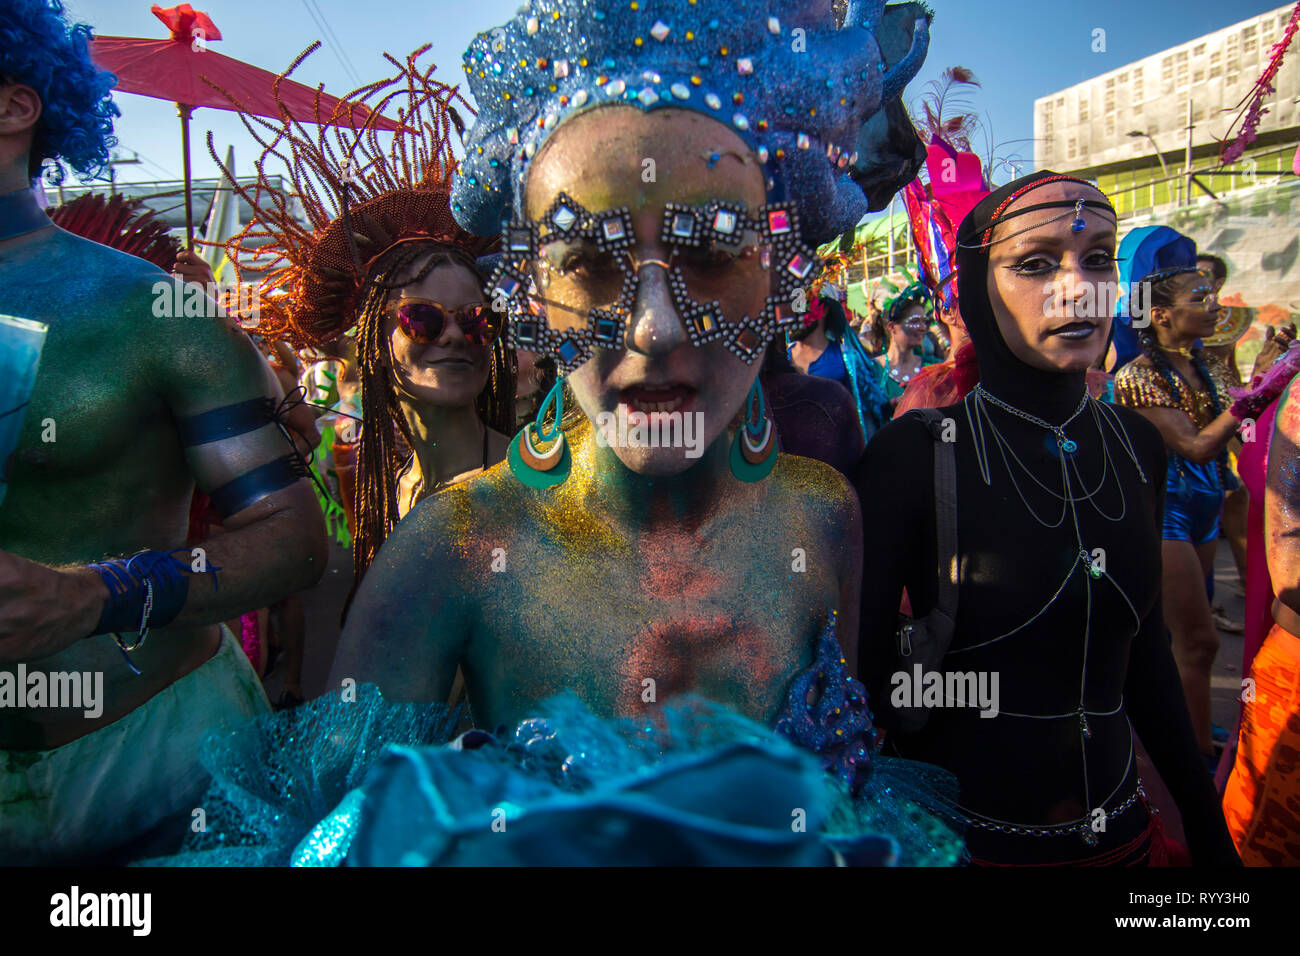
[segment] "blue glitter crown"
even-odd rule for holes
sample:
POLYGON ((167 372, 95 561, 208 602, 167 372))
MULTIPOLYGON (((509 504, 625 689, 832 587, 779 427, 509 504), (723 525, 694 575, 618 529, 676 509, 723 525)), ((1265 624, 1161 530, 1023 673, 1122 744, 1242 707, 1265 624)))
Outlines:
POLYGON ((478 35, 464 55, 464 67, 479 111, 452 193, 452 213, 469 232, 495 234, 506 219, 522 219, 522 189, 529 161, 554 130, 579 112, 617 101, 647 110, 670 106, 698 111, 731 127, 749 144, 765 167, 770 200, 798 202, 805 239, 819 244, 853 227, 871 207, 858 183, 878 161, 863 127, 897 98, 920 69, 928 49, 930 11, 919 2, 886 6, 884 0, 851 0, 843 28, 836 29, 828 1, 813 0, 531 0, 505 25, 478 35))

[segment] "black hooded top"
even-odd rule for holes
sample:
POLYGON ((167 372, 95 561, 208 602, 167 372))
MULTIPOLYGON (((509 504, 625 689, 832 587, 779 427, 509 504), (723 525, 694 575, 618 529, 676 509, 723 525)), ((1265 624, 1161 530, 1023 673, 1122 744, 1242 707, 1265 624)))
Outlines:
MULTIPOLYGON (((975 859, 997 864, 1063 864, 1088 860, 1127 863, 1146 861, 1148 815, 1142 801, 1129 801, 1137 782, 1129 720, 1179 805, 1195 863, 1237 863, 1211 779, 1198 750, 1161 615, 1159 595, 1165 451, 1156 429, 1130 410, 1109 406, 1132 444, 1146 482, 1116 435, 1087 409, 1064 430, 1076 444, 1074 495, 1100 487, 1090 501, 1077 501, 1079 532, 1087 550, 1102 549, 1109 579, 1089 581, 1080 568, 1052 601, 1079 558, 1079 545, 1068 510, 1057 528, 1046 528, 1030 514, 1027 504, 1050 525, 1063 513, 1060 449, 1051 432, 989 404, 988 416, 1023 467, 986 431, 989 484, 982 476, 976 455, 974 397, 941 410, 955 439, 960 583, 956 633, 942 670, 998 676, 998 717, 982 717, 976 708, 935 708, 920 733, 890 733, 887 746, 902 756, 937 763, 958 776, 961 805, 986 825, 968 828, 968 848, 975 859), (1094 847, 1076 833, 1028 836, 991 828, 988 821, 1044 827, 1090 817, 1097 808, 1108 815, 1094 847), (1089 735, 1084 739, 1078 715, 1081 685, 1089 735)), ((937 601, 937 552, 933 484, 934 438, 918 417, 908 414, 884 427, 870 442, 854 479, 865 518, 859 663, 879 726, 891 727, 889 703, 900 669, 895 653, 899 602, 905 589, 919 618, 937 601)), ((1086 391, 1085 373, 1053 373, 1030 367, 1013 355, 1002 337, 988 295, 988 232, 1014 200, 1060 176, 1044 171, 1004 186, 982 201, 959 227, 957 261, 963 316, 976 350, 984 388, 999 399, 1055 425, 1068 420, 1086 391)), ((1054 207, 1012 218, 1026 229, 1069 211, 1054 207)))

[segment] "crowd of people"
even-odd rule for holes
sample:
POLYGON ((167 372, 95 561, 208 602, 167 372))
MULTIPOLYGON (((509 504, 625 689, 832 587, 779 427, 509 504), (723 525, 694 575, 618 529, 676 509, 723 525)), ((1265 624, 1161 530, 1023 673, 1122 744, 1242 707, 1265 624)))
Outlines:
MULTIPOLYGON (((108 160, 113 86, 56 0, 8 0, 0 9, 0 313, 45 331, 31 394, 11 393, 23 428, 0 453, 0 862, 255 865, 589 863, 826 863, 995 866, 1297 865, 1300 853, 1297 689, 1300 685, 1300 350, 1282 327, 1243 376, 1234 349, 1249 323, 1218 303, 1228 266, 1167 226, 1120 234, 1117 211, 1094 183, 1043 170, 957 201, 922 189, 918 209, 947 224, 910 274, 857 315, 815 254, 918 177, 927 150, 900 103, 926 56, 932 14, 920 3, 853 2, 837 14, 792 3, 738 4, 723 18, 703 3, 536 0, 464 52, 469 102, 413 53, 337 108, 365 107, 362 128, 320 115, 263 123, 256 181, 236 186, 253 217, 223 250, 256 293, 254 315, 234 295, 204 318, 157 307, 213 275, 140 207, 46 210, 33 187, 48 160, 91 176, 108 160), (1211 723, 1211 673, 1219 647, 1213 563, 1221 536, 1230 539, 1246 590, 1246 683, 1238 727, 1211 723), (353 571, 326 691, 312 699, 302 680, 308 615, 332 546, 350 548, 353 571), (1169 833, 1142 776, 1157 773, 1181 827, 1169 833), (792 49, 789 17, 798 6, 814 59, 792 49), (281 660, 285 689, 273 708, 260 681, 281 660), (100 706, 52 693, 86 678, 100 706), (1098 291, 1124 281, 1118 312, 1098 291), (384 114, 405 118, 396 133, 373 127, 384 114)), ((36 363, 0 325, 0 366, 17 383, 36 363)))

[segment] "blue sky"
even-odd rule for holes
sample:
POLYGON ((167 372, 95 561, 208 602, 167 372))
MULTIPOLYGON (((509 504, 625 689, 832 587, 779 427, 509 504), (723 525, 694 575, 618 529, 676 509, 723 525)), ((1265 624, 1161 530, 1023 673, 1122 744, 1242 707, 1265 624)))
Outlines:
MULTIPOLYGON (((927 66, 908 90, 909 103, 949 65, 970 67, 984 86, 973 99, 991 127, 998 158, 1017 155, 1028 164, 1032 161, 1033 101, 1038 97, 1244 19, 1283 6, 1273 0, 1107 0, 1061 4, 1046 0, 929 0, 937 14, 927 66), (1092 52, 1094 30, 1106 30, 1106 53, 1092 52)), ((278 72, 315 39, 327 42, 294 76, 338 94, 353 87, 345 61, 367 82, 391 72, 382 55, 386 50, 399 58, 425 42, 432 43, 431 58, 445 82, 461 81, 460 54, 475 33, 502 23, 519 7, 519 0, 313 0, 344 47, 335 49, 302 0, 190 0, 196 8, 206 10, 225 35, 215 50, 278 72)), ((119 180, 178 178, 181 170, 179 124, 173 104, 123 93, 116 98, 123 114, 116 127, 123 151, 141 153, 143 165, 120 167, 119 180)), ((163 38, 164 26, 149 12, 150 0, 64 0, 71 14, 104 35, 163 38)), ((204 143, 210 128, 220 153, 233 142, 239 174, 249 174, 256 149, 233 114, 202 108, 192 120, 194 175, 198 177, 217 175, 204 143)), ((736 8, 732 0, 700 0, 728 11, 736 8)), ((641 0, 651 10, 657 0, 641 0)))

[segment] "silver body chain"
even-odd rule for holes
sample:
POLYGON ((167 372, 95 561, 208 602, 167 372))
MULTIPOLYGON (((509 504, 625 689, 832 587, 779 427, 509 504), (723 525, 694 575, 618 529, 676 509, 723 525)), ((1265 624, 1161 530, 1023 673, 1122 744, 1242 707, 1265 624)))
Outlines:
MULTIPOLYGON (((1076 507, 1080 501, 1088 501, 1102 518, 1112 522, 1122 521, 1127 513, 1127 500, 1106 437, 1107 426, 1137 470, 1143 483, 1147 480, 1129 437, 1114 411, 1091 399, 1085 390, 1075 411, 1058 426, 1010 405, 988 392, 980 383, 964 401, 981 476, 986 486, 991 486, 990 437, 998 450, 1008 477, 1029 514, 1045 529, 1061 528, 1068 514, 1072 521, 1078 553, 1064 580, 1039 611, 1010 631, 989 640, 948 652, 954 655, 997 643, 1025 629, 1054 605, 1078 572, 1082 569, 1086 588, 1084 630, 1078 707, 1064 714, 1039 715, 1002 712, 998 716, 1040 720, 1077 719, 1079 724, 1085 806, 1092 806, 1086 755, 1086 741, 1092 737, 1088 716, 1113 716, 1122 710, 1123 702, 1108 712, 1088 712, 1084 706, 1094 580, 1107 579, 1127 605, 1134 618, 1135 628, 1140 628, 1141 617, 1119 583, 1102 567, 1097 566, 1083 540, 1076 507), (994 423, 986 402, 1053 434, 1058 445, 1061 474, 1061 492, 1049 487, 1027 467, 994 423), (1079 447, 1064 431, 1090 407, 1101 441, 1104 469, 1096 486, 1089 491, 1073 455, 1079 447), (1062 503, 1062 511, 1055 520, 1045 520, 1028 501, 1011 462, 1045 492, 1062 503), (1094 500, 1114 474, 1121 499, 1118 515, 1107 514, 1094 500), (1075 492, 1072 471, 1081 492, 1075 492)), ((1095 846, 1099 839, 1088 816, 1068 823, 1041 826, 1019 824, 987 817, 963 808, 975 828, 1029 836, 1046 836, 1077 833, 1088 846, 1095 846)), ((1139 780, 1136 790, 1108 815, 1113 817, 1131 808, 1144 794, 1139 780)), ((1124 775, 1101 805, 1110 802, 1123 784, 1134 759, 1130 729, 1130 752, 1124 775)))

